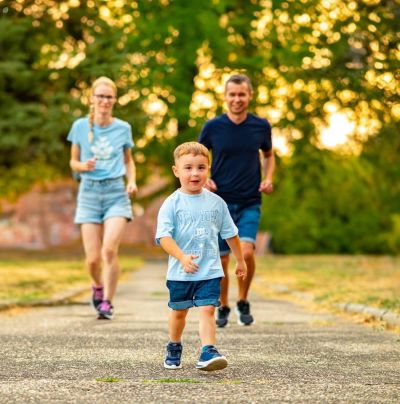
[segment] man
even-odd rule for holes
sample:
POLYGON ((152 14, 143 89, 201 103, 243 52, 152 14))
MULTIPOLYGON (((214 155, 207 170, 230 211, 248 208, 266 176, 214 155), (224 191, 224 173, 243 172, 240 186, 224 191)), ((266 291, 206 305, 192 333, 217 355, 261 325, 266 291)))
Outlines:
MULTIPOLYGON (((206 181, 206 188, 216 193, 224 199, 227 204, 231 215, 238 228, 245 260, 247 265, 247 279, 238 279, 239 293, 239 299, 236 306, 236 313, 238 317, 238 325, 249 325, 255 322, 250 312, 250 304, 247 299, 248 294, 255 269, 254 247, 260 219, 261 193, 270 194, 273 190, 272 178, 275 166, 275 159, 272 150, 271 127, 268 121, 248 112, 248 107, 253 95, 251 80, 245 75, 239 74, 230 77, 227 81, 225 87, 225 99, 228 112, 206 122, 199 137, 199 142, 205 145, 212 153, 211 177, 206 181), (263 180, 261 176, 260 157, 260 149, 262 154, 262 162, 263 180)), ((219 328, 227 325, 230 312, 228 297, 229 280, 228 271, 230 249, 223 240, 219 240, 219 246, 222 264, 225 276, 221 282, 221 305, 218 309, 216 323, 219 328)))

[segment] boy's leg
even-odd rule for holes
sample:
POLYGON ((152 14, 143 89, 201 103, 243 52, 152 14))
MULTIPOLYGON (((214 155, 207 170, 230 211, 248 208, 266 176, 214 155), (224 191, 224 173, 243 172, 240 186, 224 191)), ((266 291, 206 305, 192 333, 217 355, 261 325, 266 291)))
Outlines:
POLYGON ((225 368, 228 364, 226 358, 219 353, 215 346, 216 338, 216 330, 214 318, 215 306, 200 306, 200 314, 199 331, 202 347, 199 359, 196 368, 200 370, 209 371, 220 370, 225 368))
POLYGON ((214 318, 215 308, 214 306, 199 306, 200 313, 199 326, 199 334, 202 346, 209 345, 215 345, 216 339, 215 334, 216 336, 216 330, 214 318))
POLYGON ((179 369, 182 367, 181 360, 182 350, 182 346, 181 341, 183 332, 185 325, 185 319, 189 309, 177 310, 171 309, 169 317, 169 334, 170 340, 166 347, 166 354, 164 362, 164 368, 169 369, 179 369))
POLYGON ((229 254, 225 255, 220 257, 225 277, 221 279, 221 294, 220 296, 221 306, 225 307, 229 307, 229 298, 228 294, 229 288, 229 254))
POLYGON ((181 342, 183 332, 186 322, 186 317, 189 309, 185 309, 183 310, 171 310, 170 312, 168 326, 169 324, 169 335, 170 341, 176 343, 181 342))

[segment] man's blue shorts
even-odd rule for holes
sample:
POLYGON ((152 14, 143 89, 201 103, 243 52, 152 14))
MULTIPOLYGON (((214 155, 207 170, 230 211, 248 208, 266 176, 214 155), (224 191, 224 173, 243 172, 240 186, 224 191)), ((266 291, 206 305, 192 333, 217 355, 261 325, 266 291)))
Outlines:
POLYGON ((177 281, 167 280, 166 284, 169 290, 170 298, 168 305, 172 310, 182 310, 190 308, 194 306, 198 307, 201 306, 207 306, 211 305, 216 307, 220 306, 219 296, 220 298, 220 284, 222 277, 198 281, 177 281))
MULTIPOLYGON (((239 236, 241 241, 253 243, 255 246, 257 232, 258 232, 259 225, 261 212, 261 207, 259 203, 248 206, 244 204, 227 204, 229 211, 234 222, 237 227, 239 232, 239 236)), ((231 252, 227 242, 219 237, 219 248, 221 256, 227 255, 231 252)))
POLYGON ((75 218, 75 223, 79 224, 88 223, 102 223, 110 217, 123 217, 128 220, 132 220, 132 206, 128 194, 127 194, 123 177, 112 179, 96 180, 82 179, 80 185, 77 200, 77 206, 75 218))

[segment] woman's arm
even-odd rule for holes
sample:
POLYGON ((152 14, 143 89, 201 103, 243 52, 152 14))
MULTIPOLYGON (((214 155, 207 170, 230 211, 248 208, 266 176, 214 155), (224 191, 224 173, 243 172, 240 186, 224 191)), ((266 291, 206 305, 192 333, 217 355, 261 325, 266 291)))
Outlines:
POLYGON ((129 195, 129 196, 133 196, 137 193, 136 176, 136 167, 134 161, 132 157, 131 150, 130 148, 126 148, 125 150, 124 148, 124 163, 126 168, 127 186, 126 188, 129 195))
POLYGON ((71 166, 72 171, 77 172, 94 171, 95 167, 96 158, 94 158, 90 159, 85 162, 81 162, 80 159, 80 149, 78 145, 74 144, 72 144, 71 149, 70 168, 71 166))

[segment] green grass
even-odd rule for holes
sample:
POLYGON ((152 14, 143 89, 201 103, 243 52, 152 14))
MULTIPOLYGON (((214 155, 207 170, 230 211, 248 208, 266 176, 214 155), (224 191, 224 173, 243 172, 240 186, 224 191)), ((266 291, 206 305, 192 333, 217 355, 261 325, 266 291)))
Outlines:
POLYGON ((124 380, 110 376, 108 377, 106 377, 96 378, 96 381, 101 382, 106 382, 111 383, 120 382, 124 380))
MULTIPOLYGON (((84 258, 80 245, 72 248, 56 249, 49 251, 20 251, 14 250, 10 251, 0 250, 0 302, 16 304, 31 304, 51 298, 68 290, 90 287, 90 278, 84 264, 84 258)), ((135 252, 131 252, 128 248, 124 248, 120 255, 120 263, 122 276, 141 266, 143 261, 135 252)))
POLYGON ((162 379, 146 380, 143 382, 150 383, 199 383, 201 382, 195 379, 190 379, 184 378, 180 379, 168 378, 164 378, 162 379))
POLYGON ((254 287, 268 294, 268 288, 271 284, 288 286, 290 290, 295 290, 312 294, 318 302, 331 307, 338 303, 352 302, 390 310, 400 313, 400 298, 399 294, 400 276, 400 257, 380 256, 348 256, 317 255, 313 256, 266 256, 257 258, 257 267, 258 283, 254 282, 254 287))

